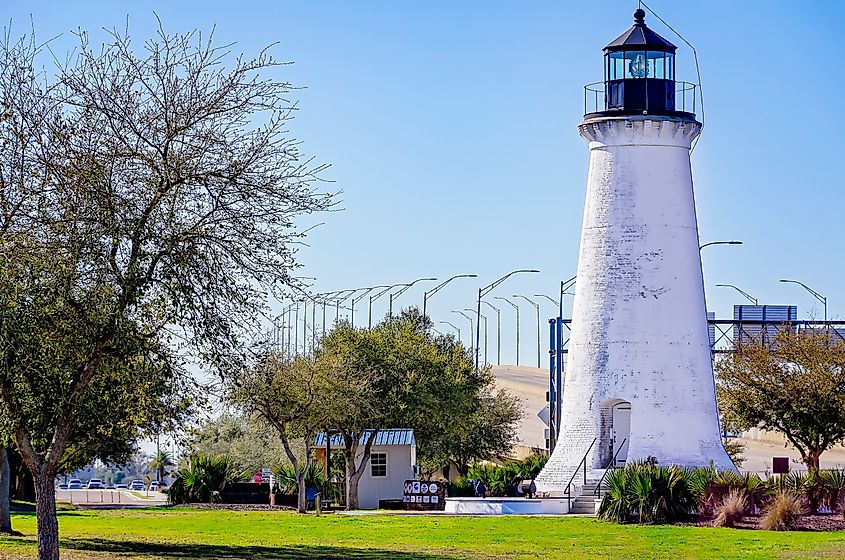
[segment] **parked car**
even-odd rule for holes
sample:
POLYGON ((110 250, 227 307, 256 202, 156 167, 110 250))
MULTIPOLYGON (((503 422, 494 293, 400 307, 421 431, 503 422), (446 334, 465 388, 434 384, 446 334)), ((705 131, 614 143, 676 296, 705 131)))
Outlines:
POLYGON ((68 484, 66 483, 62 483, 58 485, 58 489, 61 490, 67 490, 68 488, 68 484))
POLYGON ((160 483, 157 481, 153 481, 150 483, 149 490, 152 491, 159 491, 160 483))
POLYGON ((82 481, 79 479, 74 478, 69 480, 67 487, 69 490, 78 489, 82 489, 83 487, 82 481))
POLYGON ((146 485, 144 481, 140 479, 135 479, 129 484, 129 489, 132 490, 138 491, 146 489, 146 485))
POLYGON ((116 490, 126 490, 128 489, 128 485, 123 483, 119 483, 121 484, 116 484, 115 487, 116 490))
POLYGON ((104 483, 103 483, 102 479, 98 478, 91 478, 87 485, 87 489, 104 489, 105 487, 104 483))

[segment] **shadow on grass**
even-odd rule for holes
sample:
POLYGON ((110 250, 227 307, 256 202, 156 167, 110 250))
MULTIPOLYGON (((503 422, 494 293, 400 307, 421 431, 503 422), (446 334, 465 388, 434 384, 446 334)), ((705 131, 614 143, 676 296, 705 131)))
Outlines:
POLYGON ((195 559, 200 558, 230 560, 293 560, 312 559, 335 560, 458 560, 456 556, 386 550, 315 545, 290 545, 275 547, 198 544, 167 544, 126 541, 121 542, 99 539, 68 539, 62 541, 62 548, 85 552, 92 552, 134 555, 146 555, 163 560, 195 559))

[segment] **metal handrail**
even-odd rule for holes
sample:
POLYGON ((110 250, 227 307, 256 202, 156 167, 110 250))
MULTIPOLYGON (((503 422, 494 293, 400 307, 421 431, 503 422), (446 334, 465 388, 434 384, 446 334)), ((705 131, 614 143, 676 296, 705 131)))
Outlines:
POLYGON ((595 437, 585 453, 582 459, 576 467, 576 468, 566 487, 566 497, 568 501, 568 506, 571 510, 571 486, 574 479, 583 464, 584 468, 583 472, 584 474, 584 484, 586 484, 587 480, 586 463, 587 457, 589 453, 595 444, 597 440, 595 437))
MULTIPOLYGON (((700 91, 700 84, 679 80, 671 80, 675 85, 674 93, 675 97, 675 111, 696 113, 699 103, 700 91)), ((607 110, 606 105, 606 81, 600 81, 587 84, 584 87, 584 115, 607 110)))
POLYGON ((616 468, 616 459, 619 453, 626 442, 627 441, 627 437, 622 440, 620 445, 615 454, 611 457, 610 463, 602 476, 599 481, 594 491, 594 495, 600 498, 601 496, 601 490, 602 484, 607 475, 609 471, 616 468))

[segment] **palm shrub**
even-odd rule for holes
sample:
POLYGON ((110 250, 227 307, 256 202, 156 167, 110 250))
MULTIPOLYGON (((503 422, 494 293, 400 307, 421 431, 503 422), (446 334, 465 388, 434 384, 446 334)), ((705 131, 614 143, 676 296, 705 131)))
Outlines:
POLYGON ((189 457, 185 465, 176 471, 174 481, 168 492, 168 501, 173 504, 190 503, 212 503, 220 501, 220 495, 227 483, 240 481, 248 478, 248 473, 241 471, 231 459, 224 455, 195 454, 189 457))
POLYGON ((699 468, 690 471, 689 476, 691 489, 698 499, 699 505, 698 509, 701 514, 709 516, 716 515, 715 511, 732 491, 743 491, 745 495, 746 513, 750 514, 760 510, 766 502, 771 492, 768 482, 755 473, 748 473, 740 474, 729 470, 721 471, 711 468, 699 468))
POLYGON ((832 470, 823 471, 820 473, 824 486, 824 495, 822 501, 822 505, 834 513, 840 511, 845 517, 845 470, 834 469, 832 470))
POLYGON ((622 524, 634 521, 631 493, 629 489, 629 484, 633 470, 626 467, 621 469, 616 469, 609 472, 605 480, 607 488, 599 508, 598 515, 600 519, 622 524))
POLYGON ((760 528, 768 530, 792 530, 796 528, 798 520, 806 511, 802 497, 787 490, 784 490, 777 493, 769 503, 763 513, 760 523, 760 528))
POLYGON ((667 523, 685 519, 697 510, 697 498, 691 490, 688 479, 689 471, 675 467, 668 467, 645 463, 630 463, 623 468, 611 471, 606 479, 608 488, 599 510, 599 517, 603 519, 623 523, 635 521, 639 523, 667 523))
MULTIPOLYGON (((317 490, 324 499, 335 499, 339 498, 339 491, 336 486, 326 479, 323 466, 318 463, 311 463, 305 473, 305 484, 306 488, 313 488, 317 490)), ((295 471, 292 465, 279 465, 270 469, 275 479, 275 486, 272 491, 288 495, 298 495, 298 483, 295 471)))
POLYGON ((735 527, 738 521, 742 519, 748 506, 747 507, 748 500, 745 491, 741 489, 732 488, 715 509, 715 516, 713 522, 714 526, 723 527, 735 527))
POLYGON ((447 489, 448 496, 453 497, 470 497, 474 496, 474 489, 471 480, 467 477, 459 477, 453 482, 448 484, 447 489))

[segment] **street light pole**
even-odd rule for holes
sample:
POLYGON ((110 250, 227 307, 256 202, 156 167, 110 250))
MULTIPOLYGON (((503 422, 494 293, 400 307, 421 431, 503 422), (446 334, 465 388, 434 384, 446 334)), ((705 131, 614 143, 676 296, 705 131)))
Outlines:
POLYGON ((494 299, 503 300, 514 308, 516 313, 516 361, 515 365, 519 366, 519 359, 520 337, 520 310, 518 305, 503 297, 494 297, 494 299))
POLYGON ((759 305, 757 298, 755 298, 748 293, 742 290, 736 286, 731 284, 716 284, 716 287, 727 287, 732 288, 748 299, 750 301, 756 306, 759 305))
POLYGON ((497 365, 501 365, 501 310, 493 305, 486 301, 481 301, 496 311, 497 315, 497 365))
POLYGON ((822 295, 816 291, 812 289, 802 282, 794 280, 781 279, 780 282, 785 283, 792 283, 800 285, 812 295, 819 301, 823 304, 824 308, 824 320, 826 323, 828 319, 827 304, 827 297, 822 295))
POLYGON ((473 278, 477 277, 477 274, 459 274, 451 277, 432 289, 424 293, 423 302, 423 315, 425 316, 427 312, 427 299, 439 291, 452 281, 458 278, 473 278))
POLYGON ((389 299, 389 314, 392 315, 393 301, 410 288, 415 284, 421 281, 436 281, 438 278, 419 278, 405 285, 401 289, 394 293, 390 294, 389 299))
MULTIPOLYGON (((461 315, 467 319, 469 321, 470 325, 470 332, 475 332, 474 323, 473 324, 473 319, 472 317, 467 315, 461 311, 454 310, 453 313, 457 313, 461 315)), ((476 350, 476 356, 477 354, 477 349, 473 348, 472 344, 471 343, 470 349, 471 351, 476 350)))
POLYGON ((378 299, 390 290, 398 286, 406 286, 406 284, 400 283, 387 286, 381 291, 374 295, 369 297, 368 316, 368 328, 372 328, 372 303, 378 299))
MULTIPOLYGON (((484 322, 484 350, 485 366, 488 362, 488 322, 486 317, 481 313, 480 317, 484 322)), ((473 312, 473 310, 468 308, 464 310, 466 311, 473 312)))
POLYGON ((475 364, 476 370, 478 370, 479 354, 478 346, 480 337, 480 316, 481 302, 482 298, 514 274, 523 273, 538 273, 541 271, 534 269, 517 269, 503 276, 485 287, 479 288, 478 293, 476 314, 477 318, 475 337, 475 364))
POLYGON ((362 299, 366 296, 373 290, 379 288, 384 288, 388 286, 384 285, 380 285, 367 288, 361 288, 366 291, 364 291, 359 295, 352 298, 351 305, 351 318, 350 316, 351 327, 354 328, 354 315, 355 307, 356 303, 362 299))
POLYGON ((461 343, 461 332, 460 328, 459 328, 450 322, 446 321, 441 321, 438 323, 445 324, 446 324, 450 326, 457 331, 458 335, 458 342, 461 343))
POLYGON ((348 289, 337 292, 340 296, 334 300, 336 309, 336 323, 339 322, 339 310, 342 303, 351 296, 352 296, 360 289, 353 289, 351 290, 348 289))
POLYGON ((537 367, 540 368, 541 366, 541 335, 540 312, 540 305, 527 297, 523 295, 513 295, 512 297, 516 298, 520 298, 530 303, 534 307, 536 312, 537 328, 537 367))
POLYGON ((575 294, 569 291, 575 284, 578 276, 574 276, 569 279, 565 281, 561 281, 560 287, 559 304, 559 315, 562 319, 564 314, 563 301, 563 296, 567 294, 575 296, 573 295, 575 294))

